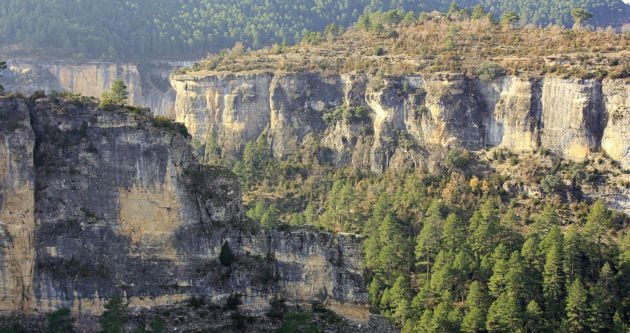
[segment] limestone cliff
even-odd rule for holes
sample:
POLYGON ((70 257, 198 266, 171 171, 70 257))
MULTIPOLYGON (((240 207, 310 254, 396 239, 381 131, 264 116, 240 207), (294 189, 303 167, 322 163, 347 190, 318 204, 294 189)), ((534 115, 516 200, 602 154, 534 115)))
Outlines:
POLYGON ((239 183, 230 172, 198 165, 182 128, 156 121, 139 109, 99 110, 91 99, 61 100, 42 98, 34 100, 6 97, 0 99, 0 276, 0 314, 15 312, 47 312, 60 307, 68 307, 83 315, 100 314, 105 300, 118 292, 127 298, 131 307, 137 309, 174 304, 197 296, 221 305, 231 297, 241 298, 241 311, 251 315, 262 315, 269 309, 272 299, 279 298, 296 305, 319 303, 347 318, 361 321, 368 318, 367 295, 362 274, 360 237, 352 235, 334 235, 313 231, 264 231, 243 222, 239 183), (227 268, 218 259, 222 245, 227 242, 235 254, 235 262, 227 268))
POLYGON ((103 62, 73 63, 52 61, 14 59, 8 62, 8 69, 4 74, 2 82, 6 90, 30 94, 39 90, 47 92, 56 91, 66 91, 86 96, 99 97, 103 91, 109 89, 115 80, 120 79, 124 81, 129 88, 129 104, 150 108, 156 115, 174 116, 175 91, 170 86, 168 76, 175 67, 189 64, 185 62, 169 62, 138 64, 119 64, 103 62))
POLYGON ((546 78, 501 77, 488 81, 447 73, 429 75, 375 76, 360 73, 346 74, 303 72, 293 73, 281 72, 235 73, 172 75, 171 82, 177 93, 175 105, 176 119, 188 127, 194 139, 202 145, 212 134, 216 136, 224 158, 234 158, 239 155, 246 142, 265 134, 271 145, 275 158, 316 158, 321 162, 367 168, 379 173, 389 167, 411 166, 423 167, 431 164, 431 156, 438 156, 442 148, 463 147, 473 150, 497 147, 518 151, 534 151, 543 148, 563 157, 577 161, 585 160, 592 151, 602 150, 626 168, 630 167, 627 124, 630 86, 625 80, 589 80, 546 78), (326 124, 326 115, 340 108, 367 108, 367 118, 339 117, 326 124))

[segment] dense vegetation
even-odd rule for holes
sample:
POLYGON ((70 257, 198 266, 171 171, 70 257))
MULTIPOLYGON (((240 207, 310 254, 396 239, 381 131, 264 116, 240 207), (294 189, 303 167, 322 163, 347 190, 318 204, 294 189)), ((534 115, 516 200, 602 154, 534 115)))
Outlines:
MULTIPOLYGON (((270 156, 267 142, 262 138, 247 145, 242 160, 232 166, 243 182, 248 218, 259 221, 264 228, 289 228, 293 226, 308 226, 334 232, 353 232, 365 235, 364 249, 370 299, 374 311, 390 318, 409 332, 627 332, 630 316, 630 238, 627 215, 610 212, 602 201, 583 200, 582 189, 602 181, 608 173, 622 177, 627 172, 606 161, 605 157, 581 163, 567 162, 543 152, 519 155, 499 150, 476 155, 462 150, 452 150, 438 169, 429 173, 416 170, 396 170, 377 175, 350 168, 339 168, 300 161, 277 161, 270 156), (512 176, 529 185, 530 192, 506 190, 512 176)), ((209 154, 210 162, 218 163, 215 150, 209 154)))
POLYGON ((186 72, 197 71, 203 76, 209 72, 230 71, 333 71, 343 73, 358 71, 370 73, 377 79, 389 74, 428 73, 451 71, 472 74, 483 79, 490 79, 502 74, 538 76, 559 76, 563 77, 598 78, 608 77, 619 78, 630 76, 630 33, 611 30, 593 31, 583 28, 584 22, 588 23, 590 13, 581 8, 573 10, 576 23, 572 29, 554 26, 549 28, 521 27, 518 23, 518 15, 512 11, 495 18, 483 6, 477 6, 470 12, 454 5, 446 12, 435 12, 418 16, 397 10, 362 14, 353 28, 343 32, 335 25, 330 25, 321 33, 312 32, 306 35, 300 44, 290 47, 278 45, 246 53, 242 45, 210 56, 190 69, 181 69, 186 72))
MULTIPOLYGON (((242 0, 229 2, 216 0, 139 0, 117 1, 86 0, 82 1, 32 0, 5 0, 0 3, 0 36, 3 42, 3 52, 38 52, 44 56, 74 57, 77 61, 85 58, 114 60, 155 58, 160 59, 195 59, 208 53, 232 46, 239 40, 247 46, 255 48, 274 43, 290 43, 301 40, 307 31, 322 31, 327 24, 336 23, 341 26, 350 26, 364 12, 399 8, 405 11, 414 11, 416 16, 420 11, 447 10, 451 1, 435 0, 423 2, 408 0, 387 1, 377 0, 347 0, 343 1, 319 0, 286 1, 282 0, 242 0)), ((519 0, 484 1, 466 0, 461 2, 462 7, 469 8, 480 2, 497 16, 504 12, 515 11, 525 23, 540 25, 557 24, 572 25, 570 10, 581 6, 594 14, 592 23, 599 25, 618 25, 627 21, 630 16, 630 8, 620 0, 523 1, 519 0)))

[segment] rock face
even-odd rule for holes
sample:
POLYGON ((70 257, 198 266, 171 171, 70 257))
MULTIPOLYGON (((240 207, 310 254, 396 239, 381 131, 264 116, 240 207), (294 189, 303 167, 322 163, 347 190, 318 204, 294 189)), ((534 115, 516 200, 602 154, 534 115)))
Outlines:
POLYGON ((502 77, 489 81, 468 78, 458 74, 437 74, 427 77, 416 75, 375 77, 363 74, 299 73, 278 72, 204 75, 174 75, 170 81, 177 92, 175 107, 176 119, 186 125, 197 142, 203 144, 212 136, 216 137, 224 158, 236 158, 241 152, 246 142, 265 136, 271 145, 275 158, 309 158, 313 156, 324 162, 370 169, 379 173, 389 167, 429 165, 431 154, 444 148, 463 147, 472 150, 499 147, 515 151, 533 151, 544 148, 564 157, 577 161, 586 159, 591 151, 602 149, 626 168, 630 165, 628 139, 628 102, 630 86, 625 80, 579 80, 575 79, 502 77), (351 110, 358 107, 367 108, 367 118, 343 117, 326 122, 326 115, 340 109, 351 110))
POLYGON ((320 303, 341 315, 354 320, 366 320, 368 316, 367 294, 362 274, 361 239, 352 235, 333 235, 312 231, 270 232, 259 230, 243 221, 239 184, 230 172, 197 164, 187 138, 178 131, 129 110, 101 111, 88 99, 71 101, 42 98, 28 101, 12 97, 0 99, 0 259, 0 314, 15 312, 47 312, 63 306, 85 315, 100 314, 107 299, 118 293, 127 298, 132 308, 163 306, 199 297, 224 305, 230 297, 240 297, 242 311, 252 315, 263 315, 269 308, 273 298, 282 298, 289 304, 320 303), (232 250, 236 258, 228 268, 217 259, 225 242, 232 250))
POLYGON ((109 89, 115 80, 120 79, 126 83, 129 89, 129 104, 150 108, 157 115, 174 117, 174 111, 175 91, 171 88, 168 78, 172 70, 176 67, 189 65, 185 62, 134 64, 120 64, 101 62, 80 63, 52 62, 29 60, 11 60, 8 64, 8 70, 4 73, 3 84, 7 91, 21 92, 25 94, 30 94, 39 90, 47 92, 56 91, 66 91, 86 96, 99 97, 103 91, 109 89))

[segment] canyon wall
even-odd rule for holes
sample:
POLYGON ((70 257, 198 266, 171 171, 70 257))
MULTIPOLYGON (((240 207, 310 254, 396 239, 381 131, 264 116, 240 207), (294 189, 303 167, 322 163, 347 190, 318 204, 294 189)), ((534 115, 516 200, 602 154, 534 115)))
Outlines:
POLYGON ((108 90, 116 79, 124 80, 129 89, 129 104, 150 108, 154 114, 163 116, 174 117, 174 110, 175 92, 170 86, 168 77, 174 68, 190 65, 190 62, 154 62, 143 64, 120 64, 104 62, 97 62, 75 63, 65 62, 13 59, 8 62, 8 69, 3 75, 2 83, 7 91, 21 92, 27 95, 39 90, 48 93, 54 91, 62 92, 66 91, 86 96, 99 97, 103 91, 108 90))
POLYGON ((288 304, 301 305, 319 303, 347 318, 359 321, 368 320, 368 301, 362 271, 361 238, 353 235, 334 235, 310 230, 266 231, 244 221, 239 183, 230 171, 198 165, 187 138, 176 125, 167 126, 131 109, 101 110, 89 99, 61 100, 45 98, 27 100, 15 97, 0 98, 0 245, 0 314, 46 312, 66 306, 80 315, 99 315, 106 300, 116 294, 124 295, 132 309, 152 308, 186 301, 195 296, 220 305, 235 297, 241 298, 241 312, 256 316, 266 313, 274 299, 284 299, 288 304), (227 267, 219 259, 221 248, 227 242, 236 259, 227 267))
POLYGON ((246 142, 265 135, 276 158, 318 159, 322 162, 366 168, 380 173, 389 167, 413 166, 420 167, 430 166, 432 158, 445 148, 462 147, 472 150, 499 147, 518 152, 530 152, 543 148, 568 159, 581 161, 600 148, 625 168, 630 168, 630 150, 628 129, 630 85, 624 80, 596 80, 564 79, 551 77, 538 79, 509 76, 486 81, 469 78, 459 74, 410 75, 377 77, 359 73, 349 74, 323 73, 249 73, 238 74, 185 74, 172 76, 171 83, 177 93, 175 108, 176 120, 185 124, 196 141, 203 145, 210 138, 217 139, 224 158, 238 158, 246 142), (326 115, 340 109, 348 110, 364 109, 368 113, 362 118, 341 116, 326 122, 326 115))

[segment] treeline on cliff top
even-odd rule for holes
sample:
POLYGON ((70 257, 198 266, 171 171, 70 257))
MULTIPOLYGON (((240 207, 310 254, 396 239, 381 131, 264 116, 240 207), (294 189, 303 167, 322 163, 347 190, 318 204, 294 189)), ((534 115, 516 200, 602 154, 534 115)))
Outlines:
MULTIPOLYGON (((257 48, 274 43, 291 43, 301 40, 307 31, 322 31, 327 24, 335 23, 341 26, 348 26, 354 23, 360 15, 367 11, 398 9, 406 12, 413 11, 416 15, 423 11, 447 10, 452 3, 447 0, 414 1, 410 0, 385 1, 377 0, 306 0, 296 1, 274 0, 241 0, 230 2, 215 0, 139 0, 117 1, 87 0, 82 1, 32 0, 5 0, 0 3, 0 38, 5 53, 66 57, 71 57, 77 60, 91 59, 114 60, 167 59, 196 59, 208 53, 233 46, 239 40, 248 47, 257 48)), ((558 24, 568 26, 572 24, 570 12, 574 8, 581 7, 593 13, 592 24, 604 26, 628 23, 630 7, 621 0, 586 0, 550 1, 518 0, 482 1, 462 0, 460 6, 470 8, 479 3, 496 16, 509 11, 517 12, 523 23, 538 25, 558 24)))
POLYGON ((378 88, 386 75, 427 74, 446 71, 464 73, 487 81, 503 75, 517 75, 591 78, 624 78, 630 76, 630 32, 618 32, 611 28, 603 29, 586 28, 592 18, 592 14, 582 8, 576 8, 571 11, 574 25, 571 29, 555 25, 545 28, 523 26, 516 12, 505 12, 498 18, 479 4, 470 10, 453 3, 446 12, 435 11, 418 15, 400 10, 383 11, 362 14, 354 26, 347 29, 335 24, 330 24, 321 32, 307 32, 299 44, 289 47, 278 44, 248 52, 241 42, 230 48, 209 56, 189 68, 180 68, 175 73, 189 73, 194 72, 198 75, 210 75, 217 72, 329 71, 339 73, 362 72, 372 74, 373 88, 378 88))

